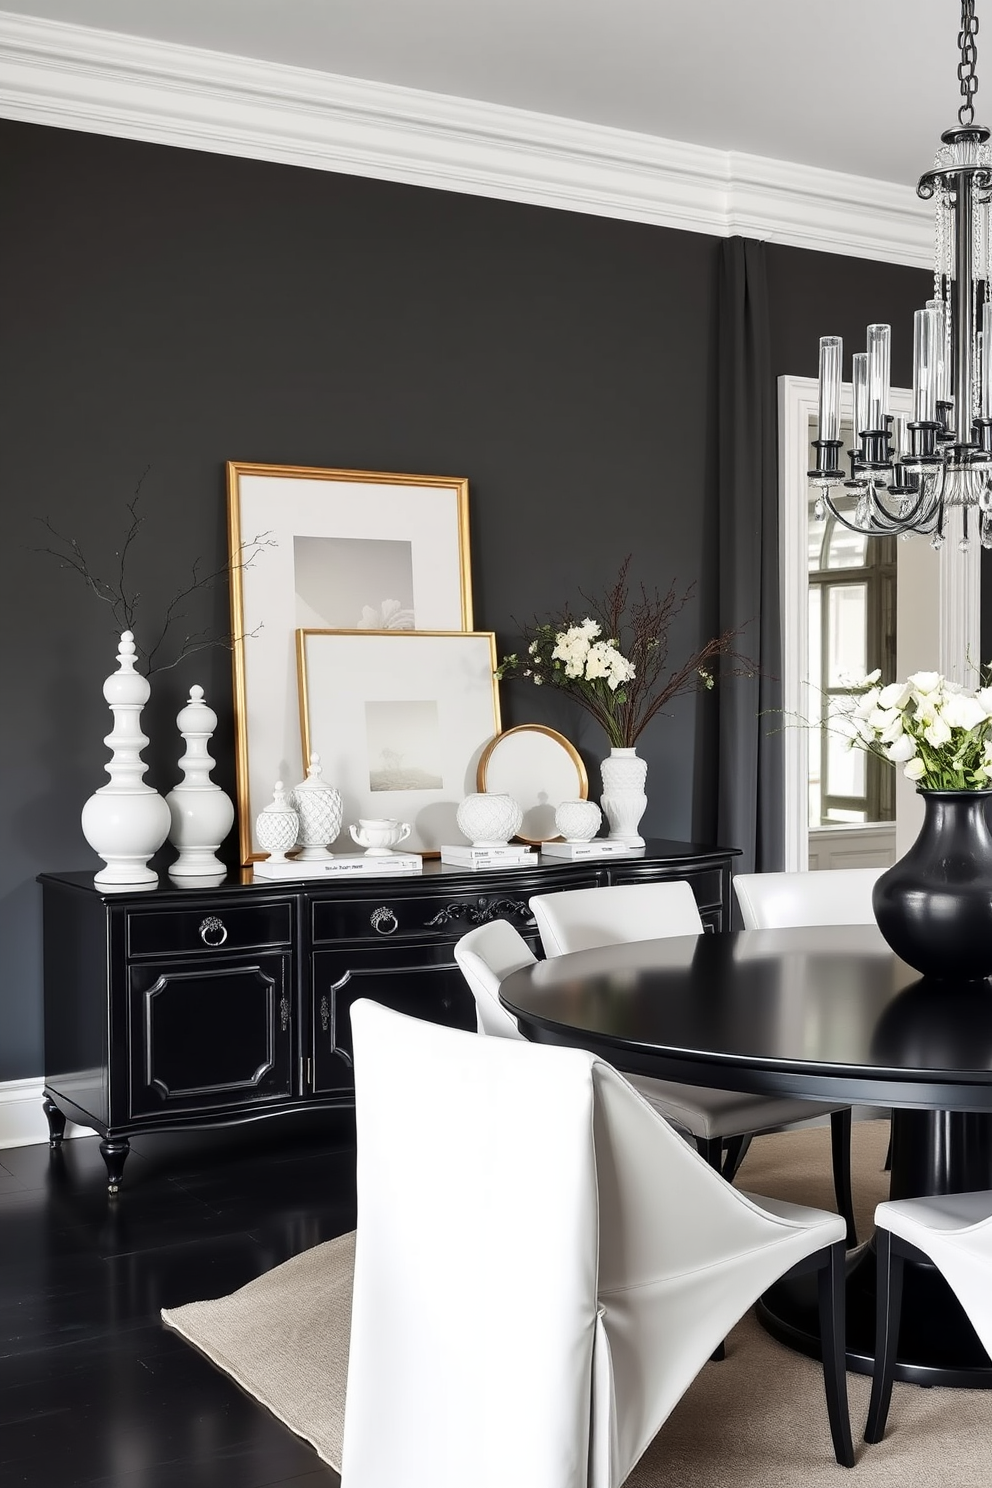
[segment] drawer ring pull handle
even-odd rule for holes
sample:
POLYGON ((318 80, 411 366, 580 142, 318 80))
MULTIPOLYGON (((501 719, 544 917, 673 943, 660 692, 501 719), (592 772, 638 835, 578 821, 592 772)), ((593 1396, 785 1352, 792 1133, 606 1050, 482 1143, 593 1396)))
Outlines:
POLYGON ((381 906, 372 913, 369 924, 381 935, 390 935, 395 932, 399 924, 398 919, 394 911, 389 906, 381 906))
POLYGON ((218 947, 223 945, 228 937, 228 932, 221 919, 215 916, 209 916, 201 922, 199 929, 200 937, 204 944, 211 947, 218 947))

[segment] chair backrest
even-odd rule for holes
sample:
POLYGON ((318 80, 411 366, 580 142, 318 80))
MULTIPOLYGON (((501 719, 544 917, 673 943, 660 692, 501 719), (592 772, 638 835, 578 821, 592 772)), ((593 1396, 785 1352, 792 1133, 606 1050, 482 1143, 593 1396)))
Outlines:
POLYGON ((798 872, 776 872, 735 875, 733 882, 745 928, 781 928, 823 925, 870 924, 875 922, 872 907, 872 889, 883 868, 867 868, 798 872))
POLYGON ((805 1210, 802 1223, 768 1213, 722 1180, 616 1072, 584 1051, 474 1035, 415 1019, 360 999, 352 1008, 357 1130, 358 1228, 341 1482, 378 1488, 611 1488, 622 1482, 717 1344, 762 1291, 802 1257, 843 1235, 843 1220, 805 1210))
POLYGON ((467 932, 454 947, 454 956, 475 999, 478 1033, 522 1039, 515 1020, 498 1001, 499 983, 514 971, 535 962, 536 958, 518 931, 507 920, 497 919, 467 932))
POLYGON ((548 958, 569 952, 671 936, 699 934, 704 929, 690 885, 681 879, 665 882, 609 886, 556 892, 530 897, 529 905, 536 918, 545 954, 548 958))

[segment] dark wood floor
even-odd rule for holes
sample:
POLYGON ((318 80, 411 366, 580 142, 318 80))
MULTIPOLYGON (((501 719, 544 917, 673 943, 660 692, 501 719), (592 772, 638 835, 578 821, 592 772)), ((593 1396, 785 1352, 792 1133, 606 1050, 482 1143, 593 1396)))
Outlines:
POLYGON ((0 1150, 0 1485, 16 1488, 339 1488, 340 1479, 310 1449, 160 1322, 160 1308, 227 1293, 302 1250, 355 1227, 354 1126, 348 1114, 257 1123, 223 1131, 135 1138, 119 1198, 108 1201, 104 1166, 94 1137, 73 1140, 51 1155, 47 1145, 0 1150))

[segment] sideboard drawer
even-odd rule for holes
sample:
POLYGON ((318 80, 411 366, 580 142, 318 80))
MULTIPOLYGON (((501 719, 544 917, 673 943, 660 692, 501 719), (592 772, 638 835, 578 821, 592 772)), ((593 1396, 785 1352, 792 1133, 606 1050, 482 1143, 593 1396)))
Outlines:
MULTIPOLYGON (((564 886, 535 876, 534 880, 501 885, 480 883, 478 891, 445 893, 433 887, 430 892, 390 894, 390 886, 383 883, 381 893, 373 897, 317 900, 312 903, 312 937, 315 945, 362 938, 379 939, 438 935, 451 940, 488 921, 504 917, 521 930, 534 922, 527 901, 532 894, 564 886)), ((592 887, 598 880, 595 874, 576 875, 573 870, 567 881, 569 887, 592 887)))
POLYGON ((196 908, 155 911, 134 910, 127 914, 126 944, 128 957, 166 954, 171 955, 223 948, 225 952, 291 945, 293 940, 293 904, 288 901, 282 903, 236 907, 226 903, 213 908, 202 905, 196 908))

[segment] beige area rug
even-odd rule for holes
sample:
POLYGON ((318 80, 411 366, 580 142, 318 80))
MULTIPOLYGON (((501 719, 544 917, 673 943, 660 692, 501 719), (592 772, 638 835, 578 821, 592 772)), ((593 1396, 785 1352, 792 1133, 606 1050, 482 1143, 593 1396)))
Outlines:
MULTIPOLYGON (((986 1392, 895 1385, 886 1440, 870 1449, 860 1442, 871 1384, 866 1376, 848 1375, 852 1423, 859 1460, 850 1478, 832 1460, 820 1366, 774 1342, 749 1313, 728 1338, 726 1360, 703 1370, 627 1481, 628 1488, 839 1488, 846 1481, 858 1488, 984 1488, 992 1479, 992 1397, 986 1392)), ((331 1465, 340 1471, 354 1237, 346 1235, 305 1252, 227 1297, 162 1311, 165 1320, 306 1441, 331 1465)), ((817 1127, 756 1139, 741 1169, 739 1185, 761 1194, 832 1208, 829 1128, 817 1127)), ((886 1194, 887 1180, 882 1168, 888 1136, 888 1122, 855 1122, 853 1142, 854 1181, 859 1233, 869 1234, 874 1205, 886 1194)))

